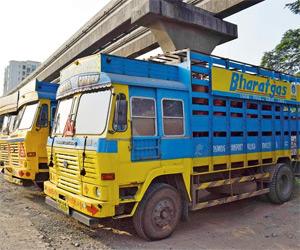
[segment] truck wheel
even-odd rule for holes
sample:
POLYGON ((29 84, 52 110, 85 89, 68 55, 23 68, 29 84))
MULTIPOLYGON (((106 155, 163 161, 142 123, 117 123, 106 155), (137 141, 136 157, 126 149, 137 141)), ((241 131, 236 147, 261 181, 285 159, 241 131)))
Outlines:
POLYGON ((158 183, 151 186, 140 203, 134 216, 133 219, 134 226, 137 233, 140 237, 149 240, 158 240, 163 239, 168 237, 172 234, 176 227, 181 217, 182 213, 182 203, 180 195, 176 189, 168 184, 158 183))
POLYGON ((290 200, 293 190, 294 181, 294 177, 292 169, 286 164, 284 163, 280 163, 282 164, 278 164, 273 175, 269 188, 270 188, 270 193, 269 191, 268 197, 272 203, 279 204, 281 204, 289 200, 290 200))

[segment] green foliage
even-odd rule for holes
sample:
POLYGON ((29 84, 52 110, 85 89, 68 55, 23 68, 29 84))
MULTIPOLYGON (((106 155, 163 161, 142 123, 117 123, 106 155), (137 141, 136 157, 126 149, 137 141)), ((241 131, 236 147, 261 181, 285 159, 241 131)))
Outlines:
MULTIPOLYGON (((300 76, 300 29, 293 30, 288 30, 284 35, 280 43, 271 51, 265 52, 261 62, 261 66, 286 73, 295 75, 300 76)), ((300 0, 296 0, 296 1, 286 4, 286 8, 287 7, 295 14, 300 14, 300 0)))
POLYGON ((286 4, 286 8, 287 6, 292 12, 296 14, 300 14, 300 0, 297 0, 297 1, 290 3, 286 4))
POLYGON ((296 75, 300 74, 300 29, 296 29, 294 30, 288 30, 284 35, 280 43, 271 51, 265 53, 263 57, 261 62, 261 66, 286 73, 296 75))

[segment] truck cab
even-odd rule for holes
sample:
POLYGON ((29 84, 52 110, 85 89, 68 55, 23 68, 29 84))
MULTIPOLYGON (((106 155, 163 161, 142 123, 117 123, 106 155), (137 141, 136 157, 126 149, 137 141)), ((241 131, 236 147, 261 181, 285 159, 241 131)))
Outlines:
POLYGON ((9 167, 9 149, 7 141, 14 130, 15 120, 17 112, 18 93, 15 93, 10 95, 6 96, 0 98, 0 173, 4 172, 5 167, 9 167))
POLYGON ((57 88, 57 84, 42 82, 34 80, 19 90, 18 111, 14 124, 14 129, 8 140, 9 152, 10 157, 9 160, 10 169, 4 172, 4 178, 9 181, 18 184, 30 185, 34 182, 42 187, 44 181, 48 179, 49 173, 48 175, 47 157, 46 144, 47 138, 51 129, 51 120, 54 116, 56 105, 55 96, 57 88))

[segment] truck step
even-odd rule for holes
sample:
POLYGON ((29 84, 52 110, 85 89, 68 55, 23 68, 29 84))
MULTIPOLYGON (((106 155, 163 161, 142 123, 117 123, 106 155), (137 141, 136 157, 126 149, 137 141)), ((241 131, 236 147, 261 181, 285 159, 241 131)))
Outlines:
POLYGON ((198 203, 191 207, 192 212, 193 211, 205 208, 223 204, 228 203, 235 201, 244 199, 252 197, 257 196, 264 194, 269 193, 269 188, 265 188, 267 189, 262 189, 257 191, 245 193, 237 195, 231 196, 213 200, 208 201, 204 202, 198 203))
POLYGON ((238 183, 248 182, 258 180, 266 179, 270 177, 270 173, 260 173, 258 174, 252 175, 239 177, 228 179, 215 181, 209 182, 205 182, 198 185, 196 183, 196 190, 203 190, 209 188, 217 187, 220 186, 233 184, 238 183))

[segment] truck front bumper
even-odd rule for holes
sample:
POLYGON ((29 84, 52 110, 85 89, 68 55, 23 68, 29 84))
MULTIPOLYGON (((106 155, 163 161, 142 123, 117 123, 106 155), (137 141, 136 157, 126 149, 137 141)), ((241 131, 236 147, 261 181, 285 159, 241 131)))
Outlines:
POLYGON ((2 171, 4 171, 3 175, 5 180, 11 183, 18 185, 21 185, 19 186, 23 185, 23 181, 20 179, 13 176, 9 171, 5 170, 5 167, 4 170, 2 171))
POLYGON ((51 206, 63 212, 68 215, 73 217, 82 223, 86 225, 91 226, 99 223, 99 218, 105 218, 114 216, 115 212, 115 206, 107 202, 103 202, 93 199, 85 197, 84 196, 71 193, 58 187, 50 181, 46 181, 44 184, 44 191, 47 196, 46 199, 46 203, 51 206))

